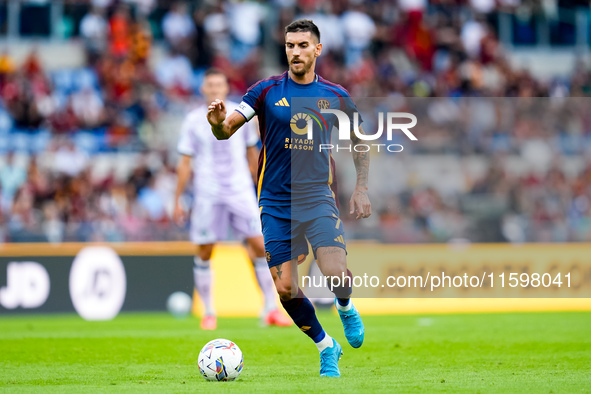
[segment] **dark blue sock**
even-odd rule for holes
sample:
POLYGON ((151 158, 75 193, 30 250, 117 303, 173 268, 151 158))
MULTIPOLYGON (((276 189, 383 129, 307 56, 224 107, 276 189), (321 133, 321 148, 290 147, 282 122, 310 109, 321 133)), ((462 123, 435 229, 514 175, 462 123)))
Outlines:
POLYGON ((335 295, 339 304, 342 306, 346 306, 352 293, 352 283, 353 279, 351 271, 347 269, 346 274, 343 278, 336 282, 335 281, 335 286, 332 286, 332 282, 329 281, 329 288, 335 295))
POLYGON ((284 308, 294 322, 300 329, 303 332, 316 342, 321 341, 326 335, 316 316, 314 307, 308 298, 303 293, 301 289, 298 289, 298 293, 296 297, 288 301, 281 301, 284 308))

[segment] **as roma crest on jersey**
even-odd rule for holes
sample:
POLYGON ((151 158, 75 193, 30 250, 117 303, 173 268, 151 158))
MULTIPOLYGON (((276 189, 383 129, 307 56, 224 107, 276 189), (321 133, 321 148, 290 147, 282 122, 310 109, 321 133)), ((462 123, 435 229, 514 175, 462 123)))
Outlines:
POLYGON ((317 102, 317 107, 320 109, 329 109, 330 107, 330 102, 326 99, 319 99, 317 102))

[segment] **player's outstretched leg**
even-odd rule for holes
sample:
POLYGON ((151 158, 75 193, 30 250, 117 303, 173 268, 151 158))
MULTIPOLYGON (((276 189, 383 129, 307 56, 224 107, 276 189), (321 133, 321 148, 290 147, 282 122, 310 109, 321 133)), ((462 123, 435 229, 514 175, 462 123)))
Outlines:
POLYGON ((268 266, 265 257, 258 257, 253 260, 253 265, 258 284, 264 297, 264 307, 262 317, 262 324, 265 326, 275 326, 284 327, 293 325, 292 321, 279 310, 276 301, 276 294, 274 289, 273 280, 269 272, 268 266))
POLYGON ((340 345, 324 331, 316 316, 314 307, 310 301, 299 288, 298 293, 296 297, 286 301, 281 301, 283 306, 294 322, 300 329, 314 341, 320 353, 320 375, 328 377, 340 377, 340 372, 338 367, 338 363, 342 354, 342 349, 340 345))
POLYGON ((261 316, 261 326, 276 326, 283 327, 290 326, 294 323, 279 310, 276 300, 277 296, 275 289, 274 282, 269 270, 265 255, 264 242, 262 236, 246 238, 246 247, 253 266, 258 285, 263 295, 264 301, 264 307, 261 316))
POLYGON ((363 344, 365 331, 364 326, 359 313, 353 305, 351 300, 352 286, 352 274, 346 267, 346 257, 345 250, 340 247, 319 247, 317 253, 319 267, 325 276, 329 278, 330 290, 337 296, 335 301, 339 315, 343 324, 345 335, 350 345, 354 348, 358 348, 363 344))
POLYGON ((194 259, 194 270, 193 268, 195 286, 204 306, 205 314, 201 322, 201 328, 205 330, 215 330, 217 327, 217 320, 213 306, 211 294, 211 289, 212 277, 210 264, 210 260, 203 260, 197 256, 194 259))
POLYGON ((283 307, 301 331, 310 337, 316 345, 320 353, 320 375, 328 377, 340 377, 340 372, 338 366, 338 362, 342 354, 342 349, 340 345, 324 331, 317 318, 314 307, 310 301, 297 286, 297 262, 294 261, 281 264, 270 268, 283 307), (295 271, 293 275, 296 281, 292 284, 292 265, 295 271), (292 287, 297 290, 296 295, 292 294, 292 287))

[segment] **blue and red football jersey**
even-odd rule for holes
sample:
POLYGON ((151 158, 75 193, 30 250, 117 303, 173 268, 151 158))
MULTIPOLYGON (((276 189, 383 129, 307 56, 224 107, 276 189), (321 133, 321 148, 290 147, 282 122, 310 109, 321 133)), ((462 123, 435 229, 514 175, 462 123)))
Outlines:
POLYGON ((332 83, 317 75, 314 81, 308 84, 299 84, 292 80, 287 71, 281 75, 271 77, 260 81, 249 88, 237 110, 249 121, 255 114, 258 116, 262 145, 259 161, 257 190, 260 206, 287 206, 305 201, 320 201, 330 199, 334 204, 334 196, 330 187, 333 182, 334 162, 327 147, 331 142, 331 132, 334 126, 339 126, 336 115, 320 113, 322 109, 338 109, 348 114, 353 121, 353 113, 357 110, 348 93, 342 86, 332 83), (308 123, 313 125, 312 139, 308 139, 308 123), (320 149, 322 143, 324 148, 320 149))

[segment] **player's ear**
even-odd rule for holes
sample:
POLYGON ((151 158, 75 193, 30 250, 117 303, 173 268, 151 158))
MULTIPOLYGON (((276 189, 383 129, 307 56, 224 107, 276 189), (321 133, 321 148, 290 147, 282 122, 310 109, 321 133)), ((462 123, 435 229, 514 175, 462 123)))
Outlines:
POLYGON ((320 55, 322 51, 322 43, 317 43, 319 44, 316 44, 315 52, 315 56, 317 57, 320 56, 320 55))

